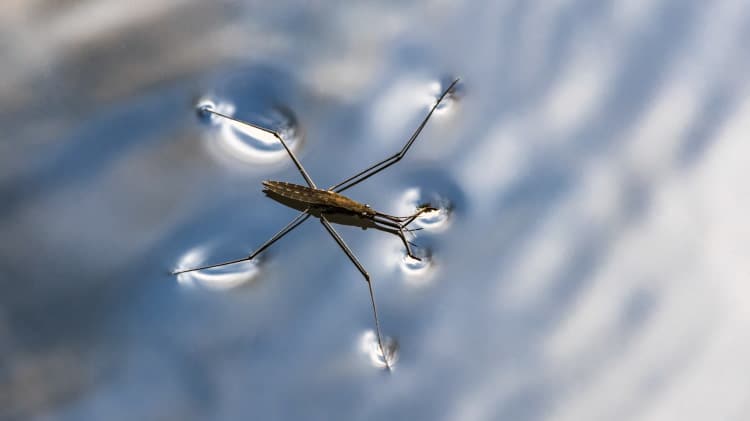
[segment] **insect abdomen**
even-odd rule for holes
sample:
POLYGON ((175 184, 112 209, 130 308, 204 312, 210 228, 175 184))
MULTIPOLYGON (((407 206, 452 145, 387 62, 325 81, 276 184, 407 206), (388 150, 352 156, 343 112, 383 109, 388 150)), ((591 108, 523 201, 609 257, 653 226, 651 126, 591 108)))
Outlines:
POLYGON ((323 206, 358 213, 366 213, 371 212, 371 209, 364 205, 335 192, 313 188, 296 184, 278 181, 263 181, 262 184, 267 190, 283 197, 296 201, 318 206, 323 206))

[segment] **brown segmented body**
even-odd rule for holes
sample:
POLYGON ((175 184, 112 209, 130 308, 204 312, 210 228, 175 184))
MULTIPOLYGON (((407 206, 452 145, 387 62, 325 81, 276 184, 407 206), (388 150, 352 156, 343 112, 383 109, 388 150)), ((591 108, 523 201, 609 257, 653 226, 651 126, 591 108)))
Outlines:
POLYGON ((334 208, 359 214, 368 215, 374 215, 374 211, 369 207, 338 193, 331 191, 318 189, 286 182, 276 181, 263 181, 262 184, 267 190, 285 198, 309 204, 315 206, 334 208))
POLYGON ((287 206, 301 211, 295 218, 247 257, 218 263, 173 271, 175 275, 196 271, 230 265, 251 260, 312 216, 319 218, 322 224, 338 245, 363 276, 368 285, 375 325, 378 349, 372 356, 381 355, 385 368, 390 370, 389 349, 384 347, 371 279, 367 271, 356 256, 333 227, 332 222, 348 225, 358 226, 364 229, 370 227, 399 236, 409 257, 416 260, 422 260, 412 253, 409 242, 404 233, 414 231, 405 228, 421 214, 435 209, 429 206, 422 206, 409 216, 400 217, 382 213, 342 195, 340 193, 360 183, 400 161, 414 142, 433 113, 458 82, 456 78, 442 93, 410 138, 398 153, 378 162, 325 190, 318 189, 282 136, 277 132, 230 116, 214 110, 208 105, 200 107, 201 114, 206 113, 216 116, 259 130, 275 137, 282 145, 306 182, 307 186, 277 181, 266 181, 262 183, 269 197, 287 206))

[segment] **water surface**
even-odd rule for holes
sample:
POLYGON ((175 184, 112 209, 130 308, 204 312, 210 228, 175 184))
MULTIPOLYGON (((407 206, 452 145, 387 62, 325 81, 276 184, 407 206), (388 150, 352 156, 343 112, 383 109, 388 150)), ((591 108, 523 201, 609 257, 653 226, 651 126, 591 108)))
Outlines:
POLYGON ((410 419, 453 420, 748 419, 750 329, 746 215, 750 210, 748 179, 748 5, 741 1, 424 2, 373 6, 328 3, 184 2, 9 3, 1 7, 3 68, 0 89, 0 339, 0 419, 410 419), (246 256, 297 214, 264 196, 261 180, 304 182, 280 146, 270 139, 200 112, 203 105, 283 133, 317 184, 328 187, 399 150, 445 86, 457 75, 462 79, 455 96, 439 108, 408 155, 399 163, 346 193, 387 213, 406 214, 427 201, 441 210, 416 221, 413 241, 423 261, 405 258, 401 240, 387 233, 344 226, 337 228, 372 276, 384 335, 397 353, 388 375, 377 352, 366 282, 314 217, 252 262, 175 277, 174 269, 246 256))

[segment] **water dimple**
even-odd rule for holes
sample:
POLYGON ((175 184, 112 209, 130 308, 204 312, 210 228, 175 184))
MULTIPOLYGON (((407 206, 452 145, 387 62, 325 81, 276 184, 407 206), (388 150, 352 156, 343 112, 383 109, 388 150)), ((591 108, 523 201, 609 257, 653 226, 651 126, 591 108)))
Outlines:
MULTIPOLYGON (((435 114, 440 114, 445 113, 452 109, 457 100, 460 95, 460 91, 462 86, 460 82, 459 82, 447 93, 443 99, 437 106, 435 110, 435 114)), ((433 99, 432 102, 434 104, 439 100, 440 96, 453 80, 447 83, 442 83, 437 81, 432 83, 430 87, 431 95, 433 99)))
MULTIPOLYGON (((386 359, 379 345, 376 333, 372 330, 365 331, 360 339, 360 350, 367 355, 372 365, 378 368, 386 368, 386 359)), ((392 368, 397 363, 399 356, 399 346, 397 340, 391 337, 386 337, 382 339, 384 343, 383 346, 386 351, 388 366, 392 368)))
POLYGON ((390 269, 401 273, 406 283, 415 286, 423 286, 433 279, 436 271, 436 263, 430 248, 423 246, 422 242, 416 241, 416 236, 410 236, 406 238, 411 242, 410 248, 412 252, 419 260, 409 256, 406 251, 402 243, 392 238, 384 237, 374 244, 385 266, 390 269))
POLYGON ((203 100, 196 104, 196 113, 199 118, 203 121, 207 121, 212 115, 207 111, 216 107, 214 103, 209 100, 204 100, 203 100))
POLYGON ((406 189, 397 201, 396 205, 400 213, 406 214, 422 207, 428 206, 434 209, 420 214, 413 223, 416 227, 434 232, 441 232, 448 228, 450 224, 452 209, 452 205, 449 200, 435 193, 431 194, 424 194, 420 188, 416 187, 412 187, 406 189))
POLYGON ((235 111, 228 103, 221 104, 221 109, 213 99, 207 98, 201 98, 196 105, 196 114, 201 121, 210 124, 216 124, 221 118, 211 113, 212 110, 218 111, 227 114, 231 114, 235 111))
POLYGON ((412 257, 408 255, 404 255, 401 260, 400 268, 406 275, 412 278, 423 278, 428 272, 432 264, 432 257, 429 249, 422 247, 412 247, 412 252, 417 258, 412 257))
POLYGON ((295 117, 291 110, 283 107, 271 108, 262 115, 248 118, 240 118, 235 115, 236 108, 233 104, 219 101, 208 98, 202 98, 196 105, 196 111, 200 120, 211 125, 214 129, 207 132, 209 148, 218 155, 222 157, 228 156, 245 163, 275 163, 288 159, 287 153, 280 141, 274 136, 274 131, 282 137, 291 150, 296 150, 301 144, 300 130, 295 117))
POLYGON ((449 219, 450 210, 448 202, 431 204, 428 204, 434 208, 421 214, 415 221, 418 226, 426 229, 435 230, 440 230, 447 228, 449 219))
MULTIPOLYGON (((177 274, 177 281, 180 286, 190 289, 195 289, 226 290, 238 287, 254 280, 260 273, 260 268, 257 260, 252 260, 219 267, 188 272, 177 274)), ((185 253, 179 260, 175 271, 183 270, 201 266, 212 263, 207 263, 206 254, 206 248, 199 247, 185 253)))

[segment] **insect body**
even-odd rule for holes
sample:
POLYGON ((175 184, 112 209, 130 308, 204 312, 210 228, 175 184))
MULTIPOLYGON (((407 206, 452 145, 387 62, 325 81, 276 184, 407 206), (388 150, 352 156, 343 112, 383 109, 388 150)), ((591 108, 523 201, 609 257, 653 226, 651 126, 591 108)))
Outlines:
POLYGON ((263 181, 263 185, 267 191, 288 199, 309 204, 314 207, 328 208, 333 211, 348 212, 366 217, 374 217, 377 213, 368 206, 340 194, 329 190, 323 190, 295 184, 291 183, 276 181, 263 181))
POLYGON ((278 181, 263 181, 264 190, 268 196, 301 212, 278 232, 247 257, 211 265, 175 271, 175 275, 188 272, 223 266, 251 260, 274 243, 312 216, 319 218, 321 223, 363 276, 368 285, 375 323, 378 345, 387 369, 390 369, 387 350, 383 346, 373 287, 370 276, 358 259, 331 224, 331 222, 355 224, 364 228, 371 227, 398 235, 402 241, 409 257, 419 260, 412 252, 409 241, 405 238, 405 232, 410 231, 407 226, 423 213, 436 210, 429 206, 420 207, 410 216, 393 216, 375 210, 340 193, 380 172, 401 160, 418 136, 435 110, 457 83, 456 78, 441 95, 412 135, 399 152, 326 189, 318 188, 298 159, 279 133, 232 117, 206 107, 202 111, 245 125, 272 135, 280 142, 306 182, 307 186, 278 181))

